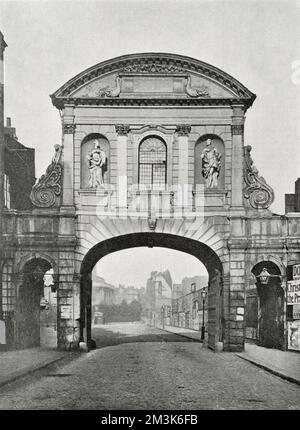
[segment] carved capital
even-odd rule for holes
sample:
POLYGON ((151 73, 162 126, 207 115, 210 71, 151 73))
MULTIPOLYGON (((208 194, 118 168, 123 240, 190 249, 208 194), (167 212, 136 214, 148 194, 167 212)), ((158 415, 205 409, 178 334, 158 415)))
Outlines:
POLYGON ((191 126, 186 124, 181 124, 183 125, 177 125, 176 128, 176 132, 177 132, 179 136, 186 136, 190 133, 191 129, 191 126))
POLYGON ((232 134, 233 135, 242 135, 244 132, 244 125, 242 124, 235 124, 231 126, 232 134))
POLYGON ((64 125, 63 123, 63 133, 66 134, 74 134, 74 133, 76 129, 76 124, 69 124, 65 123, 64 125))
POLYGON ((116 133, 119 135, 127 135, 129 133, 130 129, 131 128, 127 125, 124 125, 120 124, 115 126, 116 133))

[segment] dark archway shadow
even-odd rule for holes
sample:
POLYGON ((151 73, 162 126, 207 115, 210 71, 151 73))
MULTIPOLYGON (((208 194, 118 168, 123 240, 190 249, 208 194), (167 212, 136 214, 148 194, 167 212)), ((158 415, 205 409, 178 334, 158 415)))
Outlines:
POLYGON ((270 348, 284 349, 285 344, 284 331, 284 291, 281 286, 281 273, 279 267, 274 263, 270 261, 263 261, 258 263, 253 267, 252 272, 256 278, 256 287, 258 303, 258 322, 257 326, 258 332, 258 344, 265 347, 270 348), (271 276, 266 285, 262 284, 258 276, 265 267, 271 276))

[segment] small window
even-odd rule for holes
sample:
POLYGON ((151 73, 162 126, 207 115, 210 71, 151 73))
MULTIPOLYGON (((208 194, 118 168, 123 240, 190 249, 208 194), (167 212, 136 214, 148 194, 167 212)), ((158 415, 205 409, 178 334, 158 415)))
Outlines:
POLYGON ((12 283, 12 268, 11 264, 7 263, 5 263, 3 267, 2 274, 2 312, 5 320, 7 314, 12 311, 14 310, 15 302, 15 291, 14 287, 12 283))
POLYGON ((6 208, 10 209, 11 205, 10 194, 10 185, 9 176, 5 174, 4 175, 4 204, 6 208))

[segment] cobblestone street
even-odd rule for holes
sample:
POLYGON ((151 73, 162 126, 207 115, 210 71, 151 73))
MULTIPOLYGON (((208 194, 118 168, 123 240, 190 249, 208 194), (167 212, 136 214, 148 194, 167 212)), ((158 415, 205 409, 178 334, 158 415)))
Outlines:
POLYGON ((97 342, 98 349, 82 355, 72 361, 66 360, 0 388, 0 409, 126 409, 133 410, 144 409, 175 410, 208 409, 299 409, 300 401, 300 388, 248 363, 231 353, 215 353, 202 347, 201 343, 191 341, 175 334, 162 332, 139 323, 118 323, 94 328, 93 335, 97 342))

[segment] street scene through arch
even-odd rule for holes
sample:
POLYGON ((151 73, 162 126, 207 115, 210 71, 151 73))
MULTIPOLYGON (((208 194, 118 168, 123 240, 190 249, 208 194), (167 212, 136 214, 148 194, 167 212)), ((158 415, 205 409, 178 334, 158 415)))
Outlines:
MULTIPOLYGON (((196 247, 192 240, 180 238, 174 235, 141 233, 121 236, 101 243, 90 250, 83 260, 81 271, 81 319, 80 340, 85 342, 91 347, 95 346, 91 336, 91 328, 93 319, 92 296, 92 287, 93 281, 92 272, 97 262, 102 258, 111 253, 124 249, 135 248, 139 246, 158 247, 163 247, 187 253, 199 259, 205 266, 209 275, 207 286, 208 299, 207 336, 208 345, 213 349, 218 345, 223 342, 223 336, 225 331, 222 326, 222 292, 223 288, 222 279, 222 265, 219 259, 215 253, 205 245, 198 243, 196 247)), ((155 319, 157 322, 157 309, 150 309, 146 316, 150 324, 154 324, 153 318, 153 314, 156 315, 155 319)), ((165 324, 162 318, 161 325, 165 324)), ((172 325, 170 320, 168 325, 172 325)))
POLYGON ((170 332, 193 333, 202 341, 207 342, 207 304, 208 274, 203 264, 196 258, 183 252, 159 247, 139 247, 114 252, 101 258, 92 271, 92 308, 91 312, 92 328, 91 336, 97 348, 105 346, 133 342, 161 341, 157 334, 157 329, 170 332))

